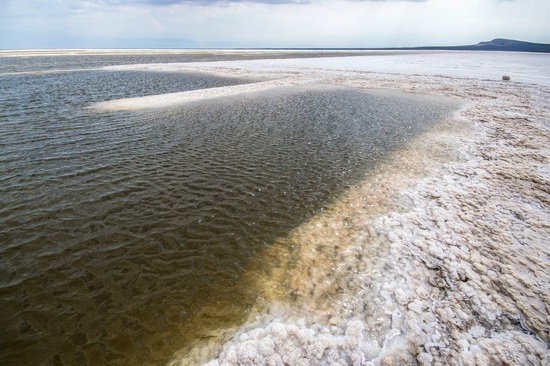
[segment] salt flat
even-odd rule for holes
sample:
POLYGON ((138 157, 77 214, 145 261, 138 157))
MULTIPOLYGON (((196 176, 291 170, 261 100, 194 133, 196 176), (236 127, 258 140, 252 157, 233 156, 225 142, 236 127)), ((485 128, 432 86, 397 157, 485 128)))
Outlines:
MULTIPOLYGON (((272 364, 439 365, 549 364, 550 329, 550 224, 550 104, 550 55, 459 52, 423 53, 329 58, 116 66, 112 70, 195 71, 268 79, 259 87, 272 88, 294 84, 322 83, 369 89, 383 88, 415 93, 460 97, 466 102, 451 117, 395 154, 325 211, 304 224, 266 252, 267 257, 280 259, 257 280, 261 302, 242 326, 221 331, 190 351, 175 356, 173 364, 242 365, 272 364), (511 76, 511 82, 501 81, 504 74, 511 76)), ((215 97, 258 91, 258 85, 250 84, 229 89, 184 93, 116 102, 116 109, 107 102, 95 107, 110 110, 166 107, 158 100, 171 100, 171 105, 215 97)))
POLYGON ((318 58, 304 59, 285 59, 208 62, 195 63, 149 64, 116 66, 106 68, 112 70, 175 71, 202 71, 225 74, 250 76, 252 72, 257 76, 273 79, 267 82, 244 86, 220 88, 208 90, 167 94, 160 96, 154 96, 108 101, 96 104, 92 107, 102 110, 129 110, 165 107, 193 101, 258 91, 280 86, 287 86, 306 83, 313 83, 336 74, 349 77, 353 75, 368 73, 371 78, 375 74, 394 74, 418 77, 429 77, 484 80, 488 82, 500 82, 503 75, 512 75, 513 81, 550 87, 550 56, 543 54, 488 52, 457 52, 405 52, 379 53, 367 56, 318 58))

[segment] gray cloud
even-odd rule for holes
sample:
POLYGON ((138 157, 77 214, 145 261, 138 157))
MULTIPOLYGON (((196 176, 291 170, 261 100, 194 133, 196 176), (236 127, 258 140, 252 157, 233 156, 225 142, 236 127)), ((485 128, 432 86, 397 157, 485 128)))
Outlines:
POLYGON ((167 5, 181 4, 198 5, 204 5, 230 3, 254 3, 277 4, 306 4, 315 2, 315 0, 103 0, 103 3, 111 4, 116 5, 141 4, 162 6, 167 5))
MULTIPOLYGON (((319 2, 321 0, 102 0, 103 3, 115 5, 146 5, 161 6, 181 4, 204 6, 214 4, 245 3, 258 3, 278 5, 279 4, 307 4, 319 2)), ((391 1, 414 2, 424 2, 428 0, 346 0, 352 2, 387 2, 391 1)), ((502 1, 514 1, 512 0, 499 0, 502 1)))
MULTIPOLYGON (((351 0, 349 1, 364 2, 425 2, 429 0, 351 0)), ((513 1, 515 0, 511 0, 509 1, 513 1)))

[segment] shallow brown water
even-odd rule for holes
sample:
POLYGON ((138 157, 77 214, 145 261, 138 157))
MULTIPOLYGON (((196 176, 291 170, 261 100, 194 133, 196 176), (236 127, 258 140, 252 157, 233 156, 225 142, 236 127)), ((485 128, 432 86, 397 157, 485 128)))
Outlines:
POLYGON ((130 113, 94 113, 83 108, 98 100, 173 91, 213 86, 230 85, 246 81, 185 74, 173 75, 133 73, 72 73, 40 75, 5 76, 0 79, 7 92, 2 95, 0 114, 0 201, 0 333, 1 363, 9 365, 32 364, 164 364, 174 353, 217 327, 238 323, 256 300, 253 284, 242 281, 245 271, 273 241, 317 213, 391 151, 444 116, 456 104, 415 97, 371 93, 350 89, 326 87, 286 89, 278 92, 222 99, 154 112, 130 113))

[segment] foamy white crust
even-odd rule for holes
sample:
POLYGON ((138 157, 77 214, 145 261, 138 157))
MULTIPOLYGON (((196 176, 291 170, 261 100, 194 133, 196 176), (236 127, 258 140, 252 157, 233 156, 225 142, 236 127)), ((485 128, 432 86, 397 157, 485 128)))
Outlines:
MULTIPOLYGON (((209 361, 206 365, 501 365, 549 364, 550 356, 547 346, 550 330, 550 164, 550 90, 544 78, 537 84, 516 83, 515 68, 524 79, 535 80, 541 71, 550 75, 548 68, 530 69, 529 63, 517 64, 515 55, 508 55, 490 69, 508 70, 513 82, 504 83, 498 78, 479 77, 480 71, 474 63, 469 64, 473 77, 458 75, 436 76, 441 70, 419 73, 394 73, 392 67, 376 72, 366 72, 360 62, 379 62, 374 58, 353 58, 336 67, 336 59, 286 60, 180 65, 154 65, 129 67, 135 69, 208 71, 234 76, 269 77, 303 82, 306 78, 318 82, 364 88, 389 88, 405 91, 462 97, 466 104, 447 121, 447 127, 431 131, 397 153, 344 197, 327 213, 316 217, 295 230, 288 239, 296 246, 293 264, 280 267, 281 276, 265 280, 266 285, 286 289, 288 293, 253 315, 239 328, 230 332, 224 344, 207 343, 176 359, 173 364, 186 365, 209 361)), ((448 69, 459 68, 466 73, 469 59, 465 56, 427 61, 437 65, 447 62, 448 69)), ((399 56, 398 63, 416 62, 414 57, 399 56)), ((488 53, 484 69, 490 68, 488 53)))

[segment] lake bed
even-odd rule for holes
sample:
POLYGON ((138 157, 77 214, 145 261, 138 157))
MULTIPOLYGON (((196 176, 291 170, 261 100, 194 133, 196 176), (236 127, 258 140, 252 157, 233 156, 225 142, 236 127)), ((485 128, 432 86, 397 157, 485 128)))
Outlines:
MULTIPOLYGON (((252 364, 271 363, 426 364, 444 360, 489 364, 496 359, 524 364, 526 358, 543 361, 547 357, 548 323, 544 302, 548 251, 546 238, 548 169, 548 87, 532 83, 540 69, 521 68, 525 82, 506 83, 476 68, 482 53, 433 53, 384 55, 409 66, 407 70, 393 68, 398 62, 378 63, 380 55, 330 59, 209 62, 115 66, 101 72, 121 73, 195 73, 222 76, 237 83, 164 96, 172 101, 169 107, 132 103, 136 95, 117 95, 130 107, 122 111, 95 108, 98 98, 79 105, 78 117, 111 119, 75 141, 67 138, 68 120, 49 134, 37 134, 33 127, 19 136, 37 151, 51 151, 35 158, 8 144, 13 157, 5 166, 16 170, 3 176, 8 206, 23 214, 4 213, 3 268, 10 283, 4 283, 5 325, 12 357, 30 361, 70 362, 160 364, 172 358, 174 364, 252 364), (69 164, 76 155, 63 155, 67 145, 78 147, 92 136, 100 137, 78 153, 87 157, 69 164), (91 171, 77 168, 90 165, 93 151, 104 155, 91 171), (25 194, 37 195, 30 201, 12 193, 36 182, 25 194), (43 315, 57 312, 63 321, 56 326, 43 315), (459 55, 459 67, 453 67, 448 54, 459 55), (49 188, 68 182, 70 190, 49 188), (63 229, 45 230, 51 222, 63 229), (48 344, 47 332, 58 337, 48 344), (43 289, 44 278, 54 291, 43 289), (234 261, 226 248, 235 248, 234 261), (61 130, 63 139, 51 139, 61 130)), ((488 53, 485 60, 509 71, 522 55, 488 53)), ((5 124, 6 137, 16 138, 9 124, 5 124)), ((7 117, 26 115, 20 109, 7 117)))

